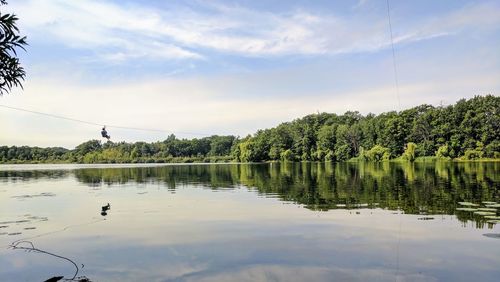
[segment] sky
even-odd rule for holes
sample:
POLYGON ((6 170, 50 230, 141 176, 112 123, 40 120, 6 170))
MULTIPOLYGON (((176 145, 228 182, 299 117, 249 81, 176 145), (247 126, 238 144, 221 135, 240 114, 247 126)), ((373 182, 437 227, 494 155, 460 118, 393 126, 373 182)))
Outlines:
POLYGON ((91 139, 100 139, 100 124, 147 129, 159 129, 164 132, 121 129, 110 127, 108 131, 114 141, 161 141, 172 133, 181 138, 199 138, 214 134, 229 134, 243 136, 316 112, 343 113, 350 110, 364 114, 397 111, 422 104, 451 105, 460 99, 489 94, 499 95, 500 85, 500 1, 451 0, 389 1, 395 57, 393 62, 387 2, 383 0, 334 1, 276 0, 206 1, 48 0, 11 0, 7 6, 0 7, 1 13, 15 13, 19 18, 18 25, 22 34, 26 35, 29 47, 18 55, 27 73, 24 89, 18 89, 0 97, 0 105, 26 109, 90 122, 94 125, 59 119, 0 107, 0 145, 59 146, 70 148, 91 139), (394 65, 397 72, 399 91, 395 84, 394 65))

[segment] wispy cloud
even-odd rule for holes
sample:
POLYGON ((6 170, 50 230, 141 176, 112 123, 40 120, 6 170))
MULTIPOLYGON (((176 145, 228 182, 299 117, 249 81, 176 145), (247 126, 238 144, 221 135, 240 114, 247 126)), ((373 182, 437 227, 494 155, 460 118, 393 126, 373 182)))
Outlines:
MULTIPOLYGON (((104 1, 94 1, 28 0, 14 5, 24 17, 23 22, 36 40, 54 40, 68 47, 93 50, 104 59, 116 61, 138 58, 191 59, 201 59, 206 49, 246 56, 316 55, 359 52, 370 52, 389 47, 389 41, 386 15, 372 16, 370 21, 363 20, 367 15, 363 12, 355 12, 347 16, 338 15, 331 11, 314 12, 303 8, 278 13, 253 9, 237 5, 215 4, 202 4, 196 8, 183 6, 161 9, 156 9, 134 5, 120 5, 104 1)), ((404 26, 405 30, 396 28, 395 43, 406 43, 453 34, 467 27, 473 28, 499 26, 498 4, 484 3, 448 13, 437 18, 425 19, 404 26)), ((363 5, 364 1, 360 1, 357 5, 363 5)))
POLYGON ((26 27, 32 40, 66 46, 71 48, 95 51, 99 57, 113 61, 118 61, 133 58, 193 59, 200 59, 202 56, 178 44, 174 44, 161 37, 157 29, 162 19, 155 11, 136 7, 122 7, 115 4, 98 1, 59 1, 39 0, 22 2, 15 6, 23 16, 22 24, 26 27))

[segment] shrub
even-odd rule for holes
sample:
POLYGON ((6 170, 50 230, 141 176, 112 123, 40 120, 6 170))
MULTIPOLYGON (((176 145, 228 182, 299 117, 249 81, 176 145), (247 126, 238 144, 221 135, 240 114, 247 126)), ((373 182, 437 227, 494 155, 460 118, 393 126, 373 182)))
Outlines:
POLYGON ((469 160, 475 160, 481 158, 483 154, 484 153, 478 150, 473 149, 469 149, 467 150, 466 150, 464 155, 464 159, 469 160))
POLYGON ((500 141, 496 140, 492 142, 484 147, 484 156, 490 158, 500 158, 500 141))
POLYGON ((295 157, 293 153, 290 149, 288 149, 284 151, 280 154, 280 159, 283 161, 294 161, 295 159, 295 157))
POLYGON ((448 145, 441 145, 436 152, 436 157, 440 158, 441 159, 450 159, 451 157, 450 153, 450 149, 448 145))
POLYGON ((405 150, 402 156, 403 159, 413 162, 416 158, 416 152, 417 146, 415 143, 411 142, 410 141, 407 145, 405 150))
POLYGON ((384 160, 389 160, 390 158, 390 153, 389 148, 384 147, 380 145, 375 145, 375 146, 370 149, 371 150, 363 151, 361 158, 365 160, 378 162, 384 160))

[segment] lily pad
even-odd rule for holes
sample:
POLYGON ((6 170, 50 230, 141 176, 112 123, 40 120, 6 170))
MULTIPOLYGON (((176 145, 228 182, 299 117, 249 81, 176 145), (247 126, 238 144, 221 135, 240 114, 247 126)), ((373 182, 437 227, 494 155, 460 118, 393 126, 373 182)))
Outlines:
POLYGON ((482 201, 482 203, 486 205, 497 204, 496 202, 488 201, 482 201))
POLYGON ((473 208, 456 208, 457 211, 463 211, 474 212, 478 210, 474 208, 473 208))
POLYGON ((485 219, 496 220, 500 220, 500 216, 485 216, 485 219))
POLYGON ((497 214, 493 212, 491 212, 481 211, 477 211, 473 213, 476 215, 485 216, 493 216, 497 214))
POLYGON ((483 236, 491 238, 500 239, 500 234, 496 233, 485 233, 487 234, 483 234, 483 236))
POLYGON ((495 212, 498 210, 495 208, 477 208, 478 211, 486 211, 491 212, 495 212))
POLYGON ((500 220, 488 220, 487 223, 494 224, 500 223, 500 220))
POLYGON ((500 208, 500 204, 486 204, 485 206, 489 208, 500 208))
POLYGON ((457 203, 463 206, 478 206, 480 205, 469 202, 459 202, 457 203))

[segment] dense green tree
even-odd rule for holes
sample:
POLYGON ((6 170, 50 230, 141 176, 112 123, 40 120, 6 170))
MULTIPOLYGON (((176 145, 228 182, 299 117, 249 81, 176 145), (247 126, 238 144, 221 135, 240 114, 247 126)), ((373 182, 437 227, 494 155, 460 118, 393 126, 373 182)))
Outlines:
POLYGON ((362 158, 369 161, 378 162, 385 160, 389 160, 390 154, 389 149, 380 145, 375 145, 374 147, 369 150, 363 152, 362 158))
POLYGON ((415 143, 411 142, 409 142, 406 146, 406 148, 402 156, 403 158, 404 159, 413 162, 416 158, 416 152, 417 146, 415 143))
POLYGON ((282 152, 290 149, 293 156, 298 160, 308 161, 313 160, 334 160, 338 161, 347 160, 353 157, 360 156, 360 148, 372 148, 376 145, 388 148, 391 158, 402 156, 408 148, 407 144, 411 143, 411 149, 415 151, 406 157, 413 159, 419 156, 433 156, 439 151, 439 158, 456 158, 464 155, 466 150, 478 150, 476 145, 478 141, 484 143, 480 149, 484 156, 494 156, 498 149, 494 142, 498 142, 500 129, 500 98, 490 95, 486 96, 477 96, 469 100, 461 99, 457 104, 444 107, 435 107, 428 105, 423 105, 402 111, 363 116, 356 112, 347 112, 341 115, 323 113, 310 115, 303 118, 282 124, 275 128, 259 131, 250 138, 258 140, 260 151, 256 152, 254 161, 271 160, 281 159, 282 152), (269 148, 268 153, 262 152, 269 148))
POLYGON ((242 139, 231 136, 213 136, 196 139, 179 139, 174 135, 169 135, 165 141, 150 143, 143 142, 129 143, 122 142, 118 143, 109 142, 102 143, 97 140, 91 140, 79 145, 72 151, 61 148, 47 148, 6 146, 0 147, 0 162, 192 162, 209 162, 234 160, 244 162, 257 162, 274 160, 297 161, 345 161, 354 157, 375 161, 399 157, 412 161, 417 157, 430 156, 446 159, 500 158, 500 97, 488 95, 459 101, 454 105, 443 107, 435 107, 424 105, 397 112, 390 112, 377 115, 371 114, 364 116, 356 112, 347 112, 342 115, 323 113, 312 114, 305 117, 281 124, 276 127, 259 131, 242 139))
MULTIPOLYGON (((216 135, 211 137, 211 142, 209 142, 210 149, 209 154, 211 156, 225 156, 230 154, 230 151, 233 144, 236 138, 233 136, 218 136, 216 135)), ((199 151, 200 147, 194 147, 195 151, 199 151)))

